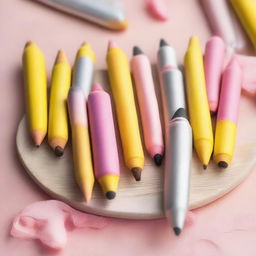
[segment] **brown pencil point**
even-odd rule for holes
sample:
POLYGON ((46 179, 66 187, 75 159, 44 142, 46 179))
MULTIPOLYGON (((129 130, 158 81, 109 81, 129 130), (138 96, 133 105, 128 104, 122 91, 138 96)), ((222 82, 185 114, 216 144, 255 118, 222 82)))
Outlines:
POLYGON ((218 164, 219 167, 222 168, 227 168, 228 167, 228 163, 227 163, 224 161, 220 161, 218 164))
POLYGON ((134 167, 136 168, 132 168, 131 171, 136 181, 140 181, 141 179, 141 173, 142 169, 138 167, 134 167))
POLYGON ((33 44, 33 42, 32 41, 28 41, 28 43, 27 41, 24 47, 25 48, 26 48, 33 44))
POLYGON ((33 140, 36 147, 39 147, 41 144, 45 136, 45 134, 40 131, 36 130, 35 130, 31 132, 31 136, 33 140))
POLYGON ((56 156, 61 157, 63 155, 64 151, 64 149, 59 146, 56 146, 54 150, 56 156))
POLYGON ((65 50, 60 49, 57 54, 57 56, 55 60, 55 66, 57 63, 64 62, 68 62, 66 55, 64 51, 65 50))
POLYGON ((207 169, 207 165, 203 165, 203 169, 206 170, 207 169))

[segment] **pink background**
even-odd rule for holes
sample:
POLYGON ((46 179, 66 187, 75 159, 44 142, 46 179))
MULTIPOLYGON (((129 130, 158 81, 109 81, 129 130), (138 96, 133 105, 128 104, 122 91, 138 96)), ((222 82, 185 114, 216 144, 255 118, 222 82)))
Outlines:
MULTIPOLYGON (((177 49, 178 57, 181 63, 187 44, 189 36, 193 33, 199 36, 203 45, 210 35, 210 30, 197 0, 177 0, 167 1, 170 9, 170 20, 165 23, 154 21, 144 10, 144 0, 133 1, 129 0, 124 1, 129 19, 129 29, 124 32, 112 32, 51 9, 40 4, 35 1, 23 0, 1 0, 0 4, 1 66, 0 65, 1 83, 0 100, 1 104, 0 113, 1 120, 0 145, 1 152, 0 157, 0 201, 1 205, 0 216, 0 256, 22 256, 55 255, 52 251, 42 248, 39 243, 32 241, 23 241, 9 236, 11 222, 16 214, 30 203, 50 198, 36 186, 26 174, 18 159, 15 147, 15 137, 17 126, 24 112, 23 87, 21 68, 21 56, 24 45, 27 40, 34 40, 44 52, 46 57, 49 75, 58 48, 63 48, 73 64, 76 51, 80 44, 85 40, 91 42, 97 56, 97 68, 105 68, 105 56, 108 38, 115 39, 130 57, 133 44, 137 44, 147 53, 154 64, 156 57, 156 52, 160 38, 164 37, 177 49)), ((256 206, 255 202, 256 194, 256 169, 248 178, 236 189, 222 199, 195 211, 195 223, 185 229, 180 237, 176 238, 164 220, 144 221, 130 221, 113 219, 111 225, 101 231, 80 229, 69 233, 69 239, 66 249, 57 255, 87 256, 112 255, 132 256, 143 255, 149 256, 162 255, 182 256, 191 255, 199 256, 224 255, 241 255, 252 256, 256 255, 256 206)))

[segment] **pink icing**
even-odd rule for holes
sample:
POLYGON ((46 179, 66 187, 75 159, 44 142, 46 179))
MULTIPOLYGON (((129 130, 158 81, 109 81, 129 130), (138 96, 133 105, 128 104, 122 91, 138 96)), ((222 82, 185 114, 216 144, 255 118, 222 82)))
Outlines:
POLYGON ((230 62, 223 73, 221 90, 219 104, 218 114, 217 121, 224 120, 230 121, 235 123, 237 122, 239 106, 241 92, 242 78, 242 71, 239 64, 236 59, 234 56, 230 62))
POLYGON ((87 214, 75 210, 66 204, 60 201, 54 200, 49 200, 45 201, 41 201, 33 203, 20 212, 16 218, 14 219, 11 231, 11 235, 15 237, 26 239, 36 239, 40 240, 42 244, 50 248, 59 250, 64 248, 67 242, 67 231, 69 231, 78 228, 84 228, 103 229, 107 224, 107 219, 105 218, 87 214))
POLYGON ((208 41, 206 45, 204 59, 205 76, 206 80, 206 85, 208 100, 211 112, 215 113, 217 110, 218 105, 220 88, 221 76, 224 62, 225 50, 225 46, 224 42, 220 37, 214 36, 208 40, 208 41))
POLYGON ((152 16, 157 19, 161 21, 166 21, 168 18, 168 10, 166 2, 166 0, 146 0, 146 5, 147 9, 152 16))
POLYGON ((68 109, 71 125, 83 125, 87 127, 88 125, 87 117, 86 102, 82 89, 78 87, 71 87, 69 91, 68 98, 68 109))
POLYGON ((89 94, 88 99, 88 107, 91 136, 92 144, 93 148, 94 168, 96 178, 99 178, 107 174, 114 174, 119 176, 119 160, 117 146, 113 117, 111 103, 109 94, 103 90, 99 84, 95 84, 93 87, 93 91, 89 94))
POLYGON ((149 60, 144 54, 139 54, 141 55, 134 56, 131 61, 131 67, 133 76, 135 81, 135 85, 141 116, 143 128, 143 132, 146 148, 152 158, 157 154, 163 155, 164 151, 164 147, 163 136, 160 118, 159 109, 154 86, 151 68, 149 60))

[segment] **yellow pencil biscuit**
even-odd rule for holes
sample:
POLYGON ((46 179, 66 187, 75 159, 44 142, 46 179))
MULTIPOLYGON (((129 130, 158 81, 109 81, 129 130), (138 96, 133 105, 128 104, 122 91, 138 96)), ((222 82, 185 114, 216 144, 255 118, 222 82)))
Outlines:
POLYGON ((65 146, 68 140, 68 127, 67 106, 66 102, 68 93, 70 87, 71 79, 71 68, 69 63, 63 50, 60 50, 56 58, 52 73, 50 98, 49 111, 48 141, 49 145, 51 146, 57 156, 62 156, 64 151, 65 146))
POLYGON ((189 110, 189 115, 193 133, 194 146, 199 158, 202 163, 205 170, 211 157, 213 149, 213 135, 212 126, 208 102, 207 98, 205 78, 204 71, 203 61, 203 57, 200 46, 200 43, 197 37, 191 37, 189 44, 185 57, 184 65, 185 65, 186 86, 187 98, 189 110))
POLYGON ((29 131, 36 146, 40 146, 47 132, 47 80, 45 62, 43 54, 36 44, 30 41, 25 45, 23 56, 23 66, 25 86, 26 104, 27 117, 28 123, 29 131))

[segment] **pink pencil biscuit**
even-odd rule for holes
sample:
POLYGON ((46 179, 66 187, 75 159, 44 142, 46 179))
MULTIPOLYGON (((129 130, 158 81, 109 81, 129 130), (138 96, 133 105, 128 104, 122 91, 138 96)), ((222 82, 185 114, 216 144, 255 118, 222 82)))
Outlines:
POLYGON ((107 199, 112 199, 115 197, 118 186, 119 180, 119 172, 120 170, 118 153, 116 139, 114 124, 110 98, 109 94, 105 92, 99 84, 94 84, 93 89, 88 98, 88 106, 90 126, 92 144, 93 148, 93 152, 94 166, 95 176, 99 183, 107 199))
POLYGON ((87 202, 89 202, 91 198, 94 184, 94 178, 92 160, 90 144, 89 132, 87 118, 86 101, 82 89, 79 87, 71 87, 69 91, 68 98, 68 108, 70 121, 71 125, 72 135, 72 145, 73 157, 75 173, 76 180, 82 191, 87 202))
POLYGON ((131 67, 135 83, 138 99, 142 122, 144 138, 145 142, 146 148, 149 154, 154 160, 157 166, 161 165, 162 160, 164 151, 164 147, 162 130, 159 111, 158 104, 155 92, 152 74, 151 67, 149 60, 144 54, 139 47, 134 47, 133 52, 133 57, 131 61, 131 67))
POLYGON ((204 59, 204 63, 206 82, 207 93, 210 110, 213 114, 216 112, 218 107, 220 87, 221 77, 223 66, 225 54, 225 46, 224 41, 219 37, 215 36, 211 38, 210 39, 206 45, 204 59))
POLYGON ((218 111, 217 122, 223 120, 228 120, 236 124, 237 123, 239 106, 241 91, 242 77, 242 73, 241 68, 236 58, 233 58, 228 65, 223 74, 222 86, 220 98, 219 109, 218 111))
POLYGON ((233 58, 223 73, 222 84, 219 106, 217 120, 215 136, 214 156, 214 160, 220 167, 225 168, 228 166, 232 159, 234 150, 236 135, 236 131, 240 100, 242 79, 242 72, 237 60, 233 58))

